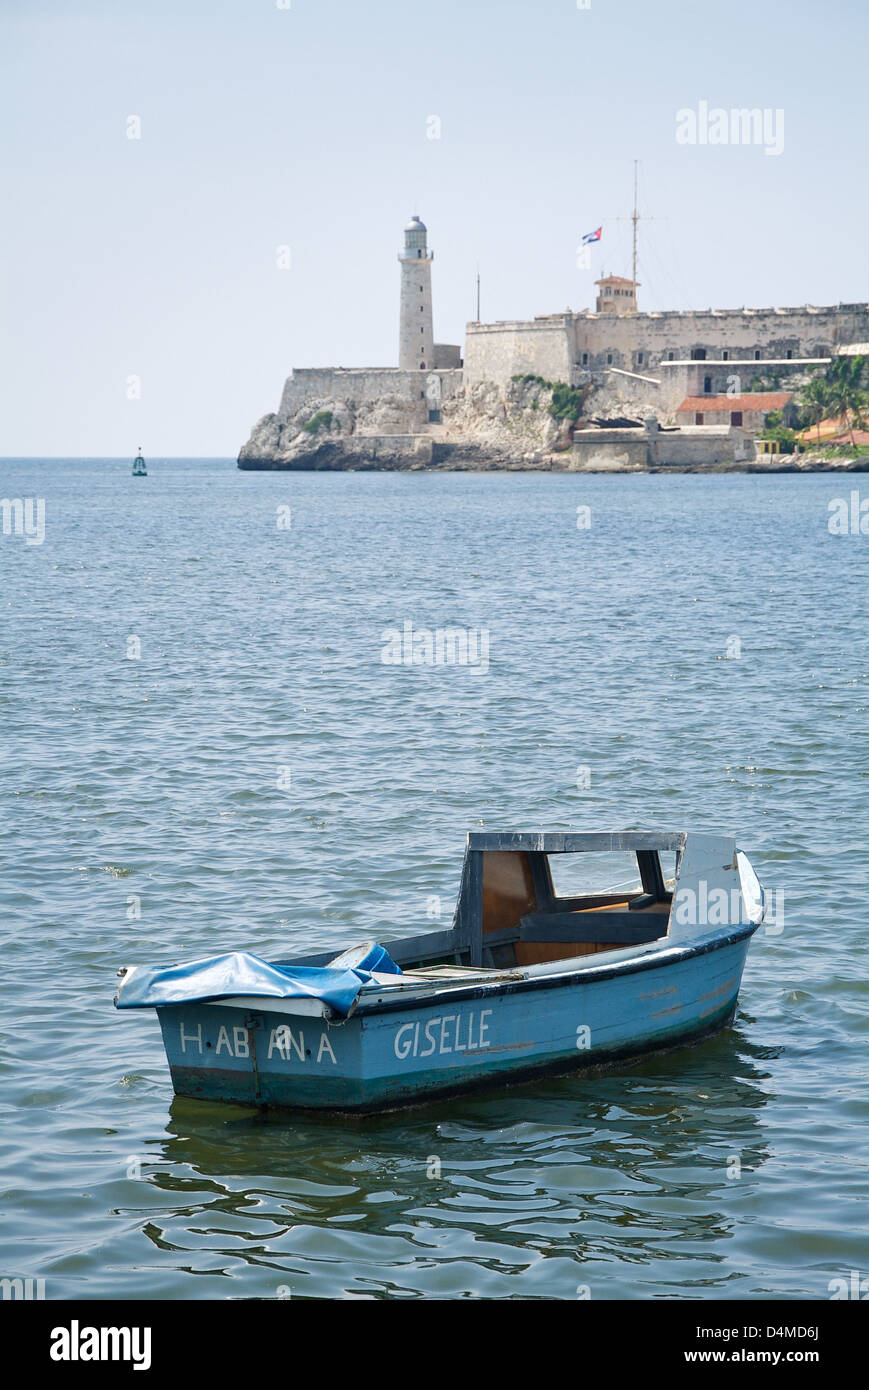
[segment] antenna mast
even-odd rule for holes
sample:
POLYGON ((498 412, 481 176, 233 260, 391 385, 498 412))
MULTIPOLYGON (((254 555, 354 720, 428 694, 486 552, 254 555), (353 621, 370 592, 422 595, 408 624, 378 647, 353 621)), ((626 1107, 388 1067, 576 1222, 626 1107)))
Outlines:
POLYGON ((632 218, 633 228, 632 278, 634 286, 634 295, 636 298, 637 264, 638 255, 637 248, 639 215, 638 210, 638 160, 634 159, 634 201, 632 218))
POLYGON ((476 322, 480 324, 480 280, 479 265, 477 266, 476 283, 476 322))

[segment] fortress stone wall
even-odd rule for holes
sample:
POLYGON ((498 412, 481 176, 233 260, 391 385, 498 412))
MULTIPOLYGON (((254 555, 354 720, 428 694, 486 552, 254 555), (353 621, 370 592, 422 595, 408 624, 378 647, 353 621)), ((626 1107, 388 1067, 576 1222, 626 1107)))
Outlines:
POLYGON ((286 380, 278 412, 279 418, 288 419, 304 406, 316 400, 342 400, 352 405, 375 405, 384 398, 391 397, 411 408, 425 408, 427 399, 436 396, 439 389, 441 400, 449 399, 462 387, 462 370, 457 368, 429 371, 407 371, 395 368, 304 368, 294 370, 286 380))
POLYGON ((519 321, 488 324, 468 323, 464 362, 465 383, 470 386, 489 381, 504 384, 515 375, 532 373, 554 381, 571 381, 575 353, 570 314, 524 322, 519 321))
POLYGON ((624 315, 582 313, 547 316, 529 321, 468 325, 464 365, 468 384, 489 380, 504 384, 514 375, 530 371, 550 379, 579 384, 590 373, 613 367, 643 375, 663 362, 704 357, 726 361, 728 357, 761 362, 775 359, 828 358, 844 345, 869 342, 869 305, 860 303, 821 307, 658 312, 624 315))
POLYGON ((755 446, 749 435, 739 427, 722 425, 688 426, 670 430, 661 430, 656 420, 650 419, 640 428, 609 428, 579 431, 575 434, 572 449, 574 466, 579 469, 602 471, 663 467, 692 468, 724 463, 747 462, 755 457, 755 446))

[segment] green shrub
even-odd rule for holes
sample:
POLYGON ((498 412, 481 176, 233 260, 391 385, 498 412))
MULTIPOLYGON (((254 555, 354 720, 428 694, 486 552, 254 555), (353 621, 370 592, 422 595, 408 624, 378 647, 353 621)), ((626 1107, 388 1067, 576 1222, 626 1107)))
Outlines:
POLYGON ((804 446, 805 450, 821 455, 824 459, 851 459, 855 457, 869 457, 869 445, 824 445, 820 446, 814 445, 809 441, 804 446))
POLYGON ((556 383, 552 389, 552 397, 550 412, 555 419, 566 419, 574 421, 580 416, 584 398, 584 392, 579 389, 570 387, 564 383, 556 383))
MULTIPOLYGON (((550 413, 555 419, 566 419, 575 421, 581 413, 585 397, 585 388, 573 388, 562 382, 551 382, 534 373, 514 374, 511 379, 522 384, 534 383, 551 392, 550 413)), ((537 409, 536 400, 532 404, 533 409, 537 409)))
POLYGON ((552 389, 553 384, 539 375, 530 372, 522 374, 514 374, 511 379, 515 382, 520 382, 524 384, 531 383, 535 383, 547 389, 552 389))
POLYGON ((780 452, 789 454, 794 452, 796 447, 796 436, 794 431, 780 423, 780 412, 771 412, 766 425, 759 437, 766 440, 778 440, 780 447, 780 452), (779 416, 779 423, 772 423, 772 418, 775 414, 779 416))
POLYGON ((322 428, 327 430, 331 428, 333 420, 333 413, 330 411, 323 411, 314 415, 310 421, 304 426, 304 430, 312 434, 316 433, 322 428))

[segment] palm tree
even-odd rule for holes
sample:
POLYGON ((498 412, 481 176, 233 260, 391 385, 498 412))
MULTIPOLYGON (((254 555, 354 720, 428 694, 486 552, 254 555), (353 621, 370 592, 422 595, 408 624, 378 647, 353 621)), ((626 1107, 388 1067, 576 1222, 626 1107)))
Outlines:
POLYGON ((864 394, 861 388, 862 371, 865 359, 861 356, 849 356, 845 355, 834 359, 827 373, 827 387, 830 405, 844 421, 848 430, 852 446, 856 448, 853 433, 853 418, 855 414, 861 417, 866 403, 864 394))
POLYGON ((861 391, 856 394, 851 407, 851 417, 855 426, 860 430, 869 430, 869 393, 861 391))
POLYGON ((815 377, 808 384, 803 393, 804 403, 817 426, 818 434, 818 445, 821 443, 820 425, 828 407, 829 401, 829 395, 827 383, 820 377, 815 377))

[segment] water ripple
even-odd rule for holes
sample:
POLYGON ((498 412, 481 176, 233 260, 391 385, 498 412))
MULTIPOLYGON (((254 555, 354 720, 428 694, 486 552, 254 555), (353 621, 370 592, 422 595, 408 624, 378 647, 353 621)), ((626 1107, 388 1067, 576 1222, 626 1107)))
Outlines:
POLYGON ((827 1297, 830 1278, 869 1267, 866 896, 866 541, 827 534, 827 503, 839 484, 828 476, 583 478, 564 475, 241 475, 228 463, 162 463, 133 488, 126 463, 4 463, 5 494, 46 497, 48 528, 41 548, 0 537, 6 627, 0 708, 8 743, 0 807, 9 865, 2 884, 5 1002, 0 1041, 0 1274, 45 1277, 48 1297, 128 1298, 578 1298, 827 1297), (784 931, 754 939, 735 1026, 706 1043, 599 1077, 557 1079, 366 1120, 273 1116, 173 1099, 155 1019, 116 1015, 110 1005, 118 966, 246 947, 268 956, 426 930, 434 898, 449 916, 469 827, 594 828, 654 824, 734 832, 785 903, 784 931), (416 626, 485 626, 491 634, 490 670, 387 667, 380 660, 382 632, 409 619, 416 626), (292 531, 277 531, 276 507, 292 504, 292 531), (577 503, 592 506, 592 528, 576 531, 577 503))

